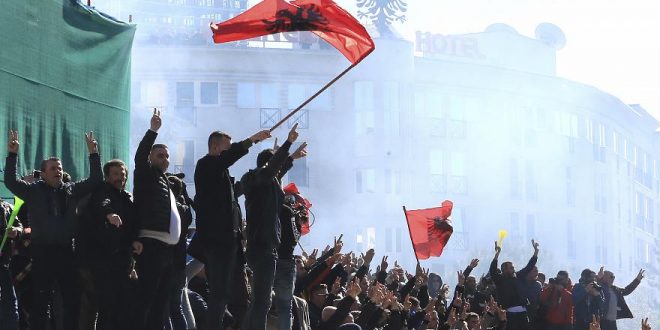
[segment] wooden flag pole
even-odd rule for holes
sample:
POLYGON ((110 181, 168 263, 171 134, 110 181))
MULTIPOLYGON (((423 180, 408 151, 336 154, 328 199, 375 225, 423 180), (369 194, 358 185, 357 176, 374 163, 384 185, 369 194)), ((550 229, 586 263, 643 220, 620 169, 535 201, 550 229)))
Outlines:
POLYGON ((293 110, 271 128, 270 133, 280 126, 296 113, 308 104, 319 95, 329 88, 332 85, 352 69, 358 64, 356 63, 351 65, 328 83, 317 92, 295 109, 293 110))
POLYGON ((409 222, 408 220, 406 207, 404 206, 402 206, 406 220, 407 225, 409 230, 409 234, 415 255, 416 260, 418 265, 420 264, 419 259, 418 259, 416 250, 415 245, 413 241, 412 235, 409 222))

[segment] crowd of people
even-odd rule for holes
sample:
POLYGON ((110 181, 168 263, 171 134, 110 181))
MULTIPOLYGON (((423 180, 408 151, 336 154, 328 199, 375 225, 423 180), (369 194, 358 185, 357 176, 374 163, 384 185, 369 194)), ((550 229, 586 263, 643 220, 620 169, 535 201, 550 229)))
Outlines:
MULTIPOLYGON (((236 181, 228 169, 255 145, 272 137, 269 131, 261 131, 242 141, 232 143, 230 134, 212 131, 208 140, 208 153, 195 165, 195 198, 190 198, 180 174, 169 173, 169 147, 155 143, 161 126, 160 113, 156 110, 134 157, 133 194, 125 190, 129 171, 124 161, 113 159, 102 165, 97 142, 90 132, 85 137, 89 155, 90 178, 75 182, 66 176, 59 158, 52 157, 42 161, 40 171, 18 178, 19 132, 10 131, 4 178, 7 189, 26 202, 11 224, 12 205, 3 202, 1 229, 9 239, 0 257, 0 330, 136 329, 278 329, 315 330, 344 329, 415 329, 608 330, 617 328, 617 319, 633 317, 623 297, 633 292, 645 276, 643 269, 625 289, 614 285, 614 274, 602 268, 597 272, 585 268, 575 285, 565 270, 548 280, 536 267, 540 244, 532 240, 533 255, 525 267, 517 271, 512 261, 499 264, 500 246, 496 243, 488 274, 478 279, 471 273, 480 262, 474 258, 465 269, 456 272, 458 284, 453 291, 441 278, 418 265, 410 274, 395 261, 391 266, 386 256, 375 265, 373 248, 360 256, 344 251, 341 235, 325 248, 294 255, 307 215, 281 188, 282 177, 307 153, 305 143, 291 151, 298 138, 297 125, 291 129, 283 145, 258 152, 255 167, 236 181), (245 217, 237 199, 245 196, 245 217), (194 213, 196 228, 190 236, 194 213)), ((643 330, 651 329, 646 319, 640 324, 643 330)))

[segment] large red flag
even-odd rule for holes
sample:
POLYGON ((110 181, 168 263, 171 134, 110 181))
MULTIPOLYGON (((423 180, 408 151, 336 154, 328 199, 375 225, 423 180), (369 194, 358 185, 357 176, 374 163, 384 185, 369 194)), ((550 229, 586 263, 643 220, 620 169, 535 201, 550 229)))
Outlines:
POLYGON ((364 27, 351 15, 331 0, 264 0, 237 16, 224 22, 211 25, 214 42, 219 43, 248 39, 265 35, 283 32, 300 31, 311 31, 335 47, 350 61, 355 65, 375 49, 375 44, 364 27))
POLYGON ((442 252, 453 232, 453 228, 449 219, 454 204, 450 201, 444 201, 441 207, 427 209, 413 210, 405 210, 406 217, 414 250, 418 259, 423 260, 427 259, 433 256, 440 256, 442 252))

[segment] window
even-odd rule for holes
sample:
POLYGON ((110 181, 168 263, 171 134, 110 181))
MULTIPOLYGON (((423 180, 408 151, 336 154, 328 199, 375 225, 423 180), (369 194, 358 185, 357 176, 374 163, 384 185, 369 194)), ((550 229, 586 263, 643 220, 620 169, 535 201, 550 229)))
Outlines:
POLYGON ((393 236, 392 232, 393 232, 392 228, 391 228, 387 227, 389 228, 385 228, 385 251, 390 253, 393 252, 393 244, 392 240, 393 236))
POLYGON ((520 199, 521 195, 519 172, 518 160, 512 158, 509 165, 510 169, 510 197, 513 199, 520 199))
POLYGON ((200 103, 204 105, 214 105, 218 104, 219 95, 218 90, 218 82, 200 82, 200 103))
POLYGON ((535 228, 536 230, 535 223, 535 216, 532 214, 527 214, 526 220, 527 230, 527 239, 530 240, 535 238, 535 228))
POLYGON ((525 183, 526 197, 528 201, 537 201, 537 186, 535 180, 534 164, 530 161, 527 161, 525 171, 525 183))
POLYGON ((176 107, 190 107, 194 106, 194 82, 176 82, 176 107))
POLYGON ((390 169, 386 169, 385 172, 385 193, 390 194, 399 194, 401 193, 400 184, 400 175, 398 171, 394 171, 390 169))
POLYGON ((275 83, 265 83, 260 85, 261 107, 264 108, 279 108, 280 104, 279 103, 279 84, 275 83))
POLYGON ((400 123, 399 112, 399 96, 398 83, 389 82, 384 84, 384 93, 383 97, 384 107, 384 117, 385 127, 388 133, 393 136, 399 136, 399 128, 400 123))
POLYGON ((434 149, 429 152, 429 162, 430 174, 433 175, 440 175, 444 174, 443 159, 443 151, 439 149, 434 149))
POLYGON ((450 172, 452 176, 464 176, 466 175, 465 170, 465 154, 462 152, 452 152, 451 155, 451 163, 450 172))
POLYGON ((374 92, 373 83, 368 81, 356 81, 354 84, 354 109, 357 111, 370 111, 374 110, 374 92))
MULTIPOLYGON (((297 186, 302 187, 309 187, 309 172, 307 164, 307 158, 303 157, 294 161, 293 167, 289 170, 288 175, 289 182, 294 182, 297 186)), ((294 150, 299 146, 292 146, 290 150, 294 150)))
POLYGON ((367 112, 360 112, 356 113, 356 135, 361 136, 373 134, 375 131, 375 111, 369 111, 367 112))
POLYGON ((237 108, 257 108, 256 95, 256 84, 252 83, 237 83, 237 108))
POLYGON ((356 193, 374 193, 376 190, 376 173, 375 169, 364 169, 356 171, 356 193))

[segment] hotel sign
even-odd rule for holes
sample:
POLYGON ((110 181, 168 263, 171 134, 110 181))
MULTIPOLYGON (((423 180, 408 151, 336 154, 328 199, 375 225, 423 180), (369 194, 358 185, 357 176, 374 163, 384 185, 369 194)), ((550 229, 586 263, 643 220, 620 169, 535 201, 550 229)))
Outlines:
POLYGON ((435 55, 455 57, 466 58, 478 60, 486 59, 486 56, 481 52, 478 38, 461 35, 451 35, 435 34, 417 31, 416 34, 416 51, 424 54, 425 55, 435 55))

